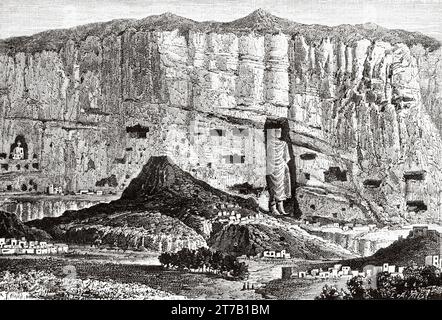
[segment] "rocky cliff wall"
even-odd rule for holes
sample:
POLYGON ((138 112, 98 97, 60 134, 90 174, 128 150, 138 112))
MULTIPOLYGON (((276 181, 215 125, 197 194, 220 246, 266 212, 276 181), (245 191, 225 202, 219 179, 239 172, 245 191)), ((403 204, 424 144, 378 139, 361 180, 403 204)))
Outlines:
POLYGON ((17 196, 13 197, 10 197, 4 200, 0 199, 0 210, 13 213, 23 222, 39 219, 46 217, 60 217, 64 212, 69 210, 73 211, 91 207, 99 203, 107 203, 118 198, 118 196, 97 196, 93 197, 83 196, 39 196, 35 197, 25 196, 17 196))
POLYGON ((389 31, 373 25, 328 27, 299 25, 259 11, 231 23, 200 23, 169 15, 156 16, 137 21, 118 21, 44 33, 33 37, 8 39, 1 43, 0 68, 0 155, 0 191, 20 190, 32 178, 39 192, 52 183, 62 185, 66 190, 97 189, 97 182, 115 176, 116 183, 107 187, 123 190, 152 155, 168 155, 182 169, 218 188, 228 190, 232 185, 247 182, 256 187, 265 187, 265 125, 269 120, 282 119, 288 124, 289 133, 286 138, 292 146, 292 155, 299 206, 304 216, 322 216, 343 220, 362 219, 387 223, 438 221, 442 209, 440 115, 440 43, 425 36, 396 30, 389 31), (28 159, 10 160, 11 149, 18 136, 25 137, 28 159), (409 172, 422 172, 422 179, 406 178, 409 172))
POLYGON ((350 251, 358 254, 363 257, 367 257, 372 255, 380 249, 388 247, 401 236, 406 237, 410 230, 384 230, 372 232, 355 232, 351 231, 343 232, 342 230, 334 228, 327 228, 321 229, 309 228, 308 232, 330 241, 350 251))

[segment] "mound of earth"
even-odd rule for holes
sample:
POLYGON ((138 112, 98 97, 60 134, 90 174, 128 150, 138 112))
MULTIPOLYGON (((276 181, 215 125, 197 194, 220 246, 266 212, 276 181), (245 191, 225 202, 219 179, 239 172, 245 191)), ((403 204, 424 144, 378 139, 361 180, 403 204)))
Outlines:
POLYGON ((230 224, 226 225, 219 231, 213 234, 208 243, 214 249, 236 255, 243 255, 254 256, 266 250, 285 250, 290 253, 292 257, 311 260, 318 259, 338 259, 355 257, 356 255, 345 249, 308 233, 298 226, 293 224, 288 221, 269 216, 265 216, 263 220, 259 222, 246 224, 230 224))
POLYGON ((32 228, 27 226, 13 213, 5 212, 0 210, 0 238, 14 238, 18 239, 24 237, 28 240, 35 241, 47 240, 51 239, 50 235, 43 231, 36 228, 32 228))
POLYGON ((155 251, 177 251, 184 247, 191 248, 196 248, 207 245, 205 239, 194 230, 179 220, 158 213, 138 211, 133 212, 126 212, 107 215, 100 214, 94 216, 87 220, 72 224, 61 225, 53 229, 68 242, 88 244, 94 243, 99 240, 101 244, 116 247, 128 249, 149 249, 155 251))
POLYGON ((217 212, 213 205, 229 204, 235 205, 239 208, 239 212, 246 213, 256 212, 259 208, 257 203, 252 199, 245 199, 241 197, 232 195, 212 187, 203 181, 195 178, 190 174, 181 169, 166 156, 151 157, 138 176, 132 180, 128 187, 124 190, 120 202, 130 202, 135 206, 141 206, 155 209, 171 216, 182 217, 188 215, 195 215, 207 218, 213 217, 217 212))
POLYGON ((47 230, 53 237, 69 242, 82 243, 92 243, 99 239, 102 243, 123 248, 134 248, 143 247, 159 251, 174 251, 184 247, 195 248, 208 244, 211 248, 238 255, 255 255, 265 250, 288 250, 293 257, 311 259, 323 258, 338 259, 354 257, 350 252, 310 234, 288 221, 266 215, 256 223, 232 224, 212 223, 211 218, 215 217, 222 206, 234 207, 236 212, 244 216, 253 215, 260 209, 254 199, 247 199, 221 191, 196 178, 182 170, 166 156, 151 157, 140 173, 123 192, 121 199, 107 204, 100 204, 83 210, 66 212, 63 216, 56 218, 45 218, 41 220, 28 222, 29 225, 47 230))
POLYGON ((218 213, 217 206, 228 204, 235 207, 237 211, 246 216, 259 210, 255 201, 246 199, 223 192, 192 176, 178 167, 166 156, 151 157, 138 176, 134 179, 124 191, 121 198, 108 204, 101 204, 77 211, 67 211, 61 217, 30 221, 28 225, 44 229, 55 238, 68 242, 81 243, 91 243, 98 240, 102 243, 125 248, 143 247, 160 251, 178 250, 183 247, 195 248, 206 245, 206 240, 210 235, 209 219, 218 213))
POLYGON ((429 255, 440 255, 441 251, 441 236, 438 232, 437 234, 430 234, 427 236, 423 236, 415 237, 409 236, 406 238, 397 240, 389 246, 385 248, 379 249, 376 253, 371 256, 367 257, 342 261, 343 264, 348 265, 353 269, 362 269, 363 266, 368 265, 381 265, 384 263, 388 263, 392 265, 405 266, 415 263, 422 266, 425 262, 425 257, 429 255))

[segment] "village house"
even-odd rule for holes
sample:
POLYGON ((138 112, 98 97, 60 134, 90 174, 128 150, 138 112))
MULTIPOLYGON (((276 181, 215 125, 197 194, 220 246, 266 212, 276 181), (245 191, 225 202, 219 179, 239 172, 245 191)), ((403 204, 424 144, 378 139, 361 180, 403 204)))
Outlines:
POLYGON ((349 275, 351 271, 351 268, 348 266, 343 266, 341 270, 342 270, 344 276, 345 275, 349 275))
POLYGON ((428 266, 434 266, 437 268, 442 269, 442 255, 430 255, 425 257, 425 265, 428 266))
POLYGON ((431 230, 427 227, 429 226, 413 226, 413 228, 410 232, 409 234, 411 238, 421 237, 438 236, 440 235, 438 231, 436 230, 431 230))
POLYGON ((370 227, 368 226, 355 226, 353 229, 353 231, 362 232, 366 232, 370 231, 370 227))

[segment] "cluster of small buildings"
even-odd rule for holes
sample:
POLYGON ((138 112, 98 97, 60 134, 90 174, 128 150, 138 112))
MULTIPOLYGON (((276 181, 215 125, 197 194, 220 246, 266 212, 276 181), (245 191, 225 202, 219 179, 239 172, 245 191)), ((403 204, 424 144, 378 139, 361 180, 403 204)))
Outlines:
POLYGON ((101 195, 99 196, 103 195, 103 191, 102 190, 92 191, 86 189, 82 189, 80 190, 75 194, 80 195, 101 195))
MULTIPOLYGON (((52 195, 63 195, 64 193, 62 186, 57 186, 53 184, 50 184, 47 188, 47 194, 52 195)), ((75 193, 77 195, 98 195, 100 196, 104 194, 102 190, 98 190, 94 192, 87 189, 82 189, 75 193)))
POLYGON ((271 250, 267 250, 262 253, 262 257, 265 258, 276 258, 285 259, 289 259, 291 258, 290 253, 286 252, 286 250, 277 251, 271 250))
POLYGON ((217 216, 215 216, 213 220, 223 223, 246 223, 253 222, 264 217, 264 215, 259 212, 254 215, 243 216, 243 215, 235 210, 239 209, 239 205, 227 204, 228 205, 221 204, 220 209, 215 205, 213 209, 218 210, 217 216))
POLYGON ((410 231, 409 236, 410 238, 423 237, 438 236, 440 235, 438 231, 437 230, 429 229, 428 226, 413 226, 413 229, 410 231))
POLYGON ((344 231, 348 231, 352 230, 358 232, 367 232, 375 230, 377 228, 376 224, 372 224, 364 225, 357 223, 347 223, 343 224, 337 223, 332 223, 323 225, 322 226, 320 222, 317 222, 311 223, 307 220, 304 221, 305 224, 309 224, 315 227, 332 228, 339 228, 343 230, 344 231))
POLYGON ((63 188, 61 186, 57 186, 53 184, 50 184, 47 189, 47 193, 50 195, 59 194, 63 194, 63 188))
POLYGON ((215 219, 220 222, 225 222, 241 220, 242 216, 240 213, 237 213, 233 210, 229 211, 225 210, 224 211, 220 211, 217 213, 217 217, 215 219))
POLYGON ((64 244, 54 244, 41 241, 27 241, 24 237, 19 240, 14 238, 0 238, 0 255, 23 255, 28 254, 33 255, 60 254, 68 252, 68 245, 64 244))
POLYGON ((293 267, 282 267, 282 278, 286 279, 290 278, 294 276, 300 278, 320 279, 341 278, 350 278, 359 276, 364 277, 370 277, 374 276, 378 273, 383 272, 388 272, 393 275, 402 276, 405 267, 398 267, 394 265, 389 265, 388 263, 384 263, 382 266, 378 266, 368 265, 364 267, 362 271, 356 270, 352 270, 350 266, 344 266, 340 264, 336 264, 332 267, 325 270, 321 268, 312 269, 310 272, 304 271, 300 271, 296 273, 298 274, 293 274, 293 267))
POLYGON ((246 281, 247 282, 243 282, 243 286, 242 290, 254 290, 258 288, 262 287, 262 284, 259 283, 246 281))

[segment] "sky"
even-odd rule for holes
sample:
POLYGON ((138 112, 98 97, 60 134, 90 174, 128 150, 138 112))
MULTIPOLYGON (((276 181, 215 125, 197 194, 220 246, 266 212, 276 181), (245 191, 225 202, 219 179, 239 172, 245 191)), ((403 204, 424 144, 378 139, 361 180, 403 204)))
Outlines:
POLYGON ((388 28, 397 28, 412 31, 419 31, 442 41, 442 0, 264 0, 111 0, 0 0, 0 39, 14 36, 29 35, 49 29, 65 28, 87 23, 123 18, 141 18, 151 15, 169 12, 198 21, 214 20, 219 21, 229 21, 242 17, 259 8, 264 9, 277 16, 289 19, 300 23, 333 25, 372 22, 388 28))

